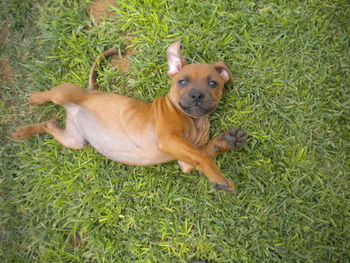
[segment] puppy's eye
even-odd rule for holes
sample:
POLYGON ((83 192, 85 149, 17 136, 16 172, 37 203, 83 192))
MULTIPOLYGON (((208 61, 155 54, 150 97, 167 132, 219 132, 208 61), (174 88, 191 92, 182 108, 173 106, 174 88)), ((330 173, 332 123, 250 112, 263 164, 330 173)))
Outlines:
POLYGON ((187 85, 188 81, 187 83, 187 80, 183 79, 178 81, 179 84, 181 84, 179 85, 183 87, 187 85))
POLYGON ((208 82, 208 85, 213 88, 215 88, 217 86, 217 82, 216 82, 212 80, 208 82))

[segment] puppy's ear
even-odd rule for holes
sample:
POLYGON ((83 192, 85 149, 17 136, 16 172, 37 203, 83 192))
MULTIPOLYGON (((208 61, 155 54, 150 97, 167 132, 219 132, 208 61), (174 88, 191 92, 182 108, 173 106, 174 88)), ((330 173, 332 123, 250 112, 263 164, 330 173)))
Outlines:
POLYGON ((177 41, 171 45, 167 48, 167 55, 169 70, 168 69, 168 74, 170 77, 173 76, 179 72, 186 63, 185 59, 181 56, 180 52, 180 48, 181 42, 179 41, 177 41))
POLYGON ((225 82, 225 83, 229 81, 229 82, 233 87, 234 83, 233 79, 232 74, 228 67, 224 62, 220 61, 221 62, 217 62, 214 66, 216 70, 224 80, 225 82))

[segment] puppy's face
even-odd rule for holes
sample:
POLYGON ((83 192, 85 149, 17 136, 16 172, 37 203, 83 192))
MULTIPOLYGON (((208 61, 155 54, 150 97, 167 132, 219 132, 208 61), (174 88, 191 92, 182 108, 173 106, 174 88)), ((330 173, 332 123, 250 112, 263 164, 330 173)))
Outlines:
POLYGON ((192 64, 186 65, 185 61, 179 53, 180 43, 176 42, 168 48, 168 58, 169 70, 168 74, 172 80, 172 86, 169 93, 169 97, 174 106, 189 116, 198 118, 210 113, 216 108, 220 100, 225 82, 232 81, 232 76, 225 63, 219 61, 216 65, 200 64, 192 64))
POLYGON ((225 82, 213 66, 205 64, 191 64, 183 67, 177 74, 172 77, 172 89, 170 93, 171 99, 177 108, 189 115, 195 117, 200 117, 213 111, 217 106, 222 94, 222 90, 225 82))

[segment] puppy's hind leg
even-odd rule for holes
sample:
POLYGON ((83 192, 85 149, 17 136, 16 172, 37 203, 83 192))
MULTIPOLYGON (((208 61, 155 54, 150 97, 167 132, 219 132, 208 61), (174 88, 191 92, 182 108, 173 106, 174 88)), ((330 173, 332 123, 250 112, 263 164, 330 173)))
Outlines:
POLYGON ((66 108, 67 112, 66 125, 65 129, 58 128, 56 120, 51 120, 35 124, 22 126, 18 127, 12 134, 13 139, 22 140, 28 138, 36 134, 45 133, 49 133, 60 143, 67 148, 78 149, 84 147, 85 141, 78 128, 75 124, 70 109, 71 106, 84 100, 88 94, 98 93, 98 91, 88 91, 80 87, 73 84, 61 84, 48 91, 32 93, 28 99, 28 101, 32 104, 40 105, 50 101, 56 104, 61 105, 66 108))
POLYGON ((28 97, 28 102, 31 104, 40 105, 44 104, 52 100, 50 98, 50 92, 48 91, 44 91, 46 92, 37 92, 30 94, 29 99, 28 97))
POLYGON ((28 99, 29 103, 37 105, 41 105, 48 102, 52 102, 59 105, 63 106, 68 103, 78 103, 84 100, 87 94, 99 93, 96 91, 89 91, 78 86, 74 84, 61 84, 54 87, 48 91, 40 92, 36 92, 31 94, 28 99))
POLYGON ((61 144, 65 147, 73 149, 79 149, 83 148, 86 144, 86 143, 78 128, 76 126, 70 115, 67 113, 66 125, 65 129, 60 129, 55 122, 49 124, 46 130, 46 132, 50 134, 61 144))
POLYGON ((68 114, 66 122, 66 128, 64 129, 59 128, 55 120, 51 120, 43 122, 37 124, 21 126, 17 128, 15 132, 11 135, 14 139, 21 140, 28 138, 36 134, 43 133, 48 133, 52 135, 55 139, 65 147, 73 149, 79 149, 83 148, 86 144, 84 139, 80 133, 80 132, 69 115, 68 114))
POLYGON ((20 126, 16 128, 15 132, 12 133, 12 138, 16 139, 17 140, 23 140, 28 138, 36 134, 44 133, 46 132, 46 128, 49 124, 50 126, 50 122, 54 122, 52 119, 51 121, 47 121, 35 124, 27 125, 20 126))

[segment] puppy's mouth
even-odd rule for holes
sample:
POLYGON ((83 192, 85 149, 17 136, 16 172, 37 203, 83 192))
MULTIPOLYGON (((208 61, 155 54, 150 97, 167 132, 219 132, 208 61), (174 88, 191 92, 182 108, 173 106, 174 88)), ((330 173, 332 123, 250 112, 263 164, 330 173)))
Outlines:
POLYGON ((209 113, 214 110, 215 106, 214 108, 208 108, 210 109, 201 106, 197 104, 189 106, 182 105, 180 101, 179 104, 179 105, 182 111, 186 113, 191 116, 196 117, 201 117, 209 113))

